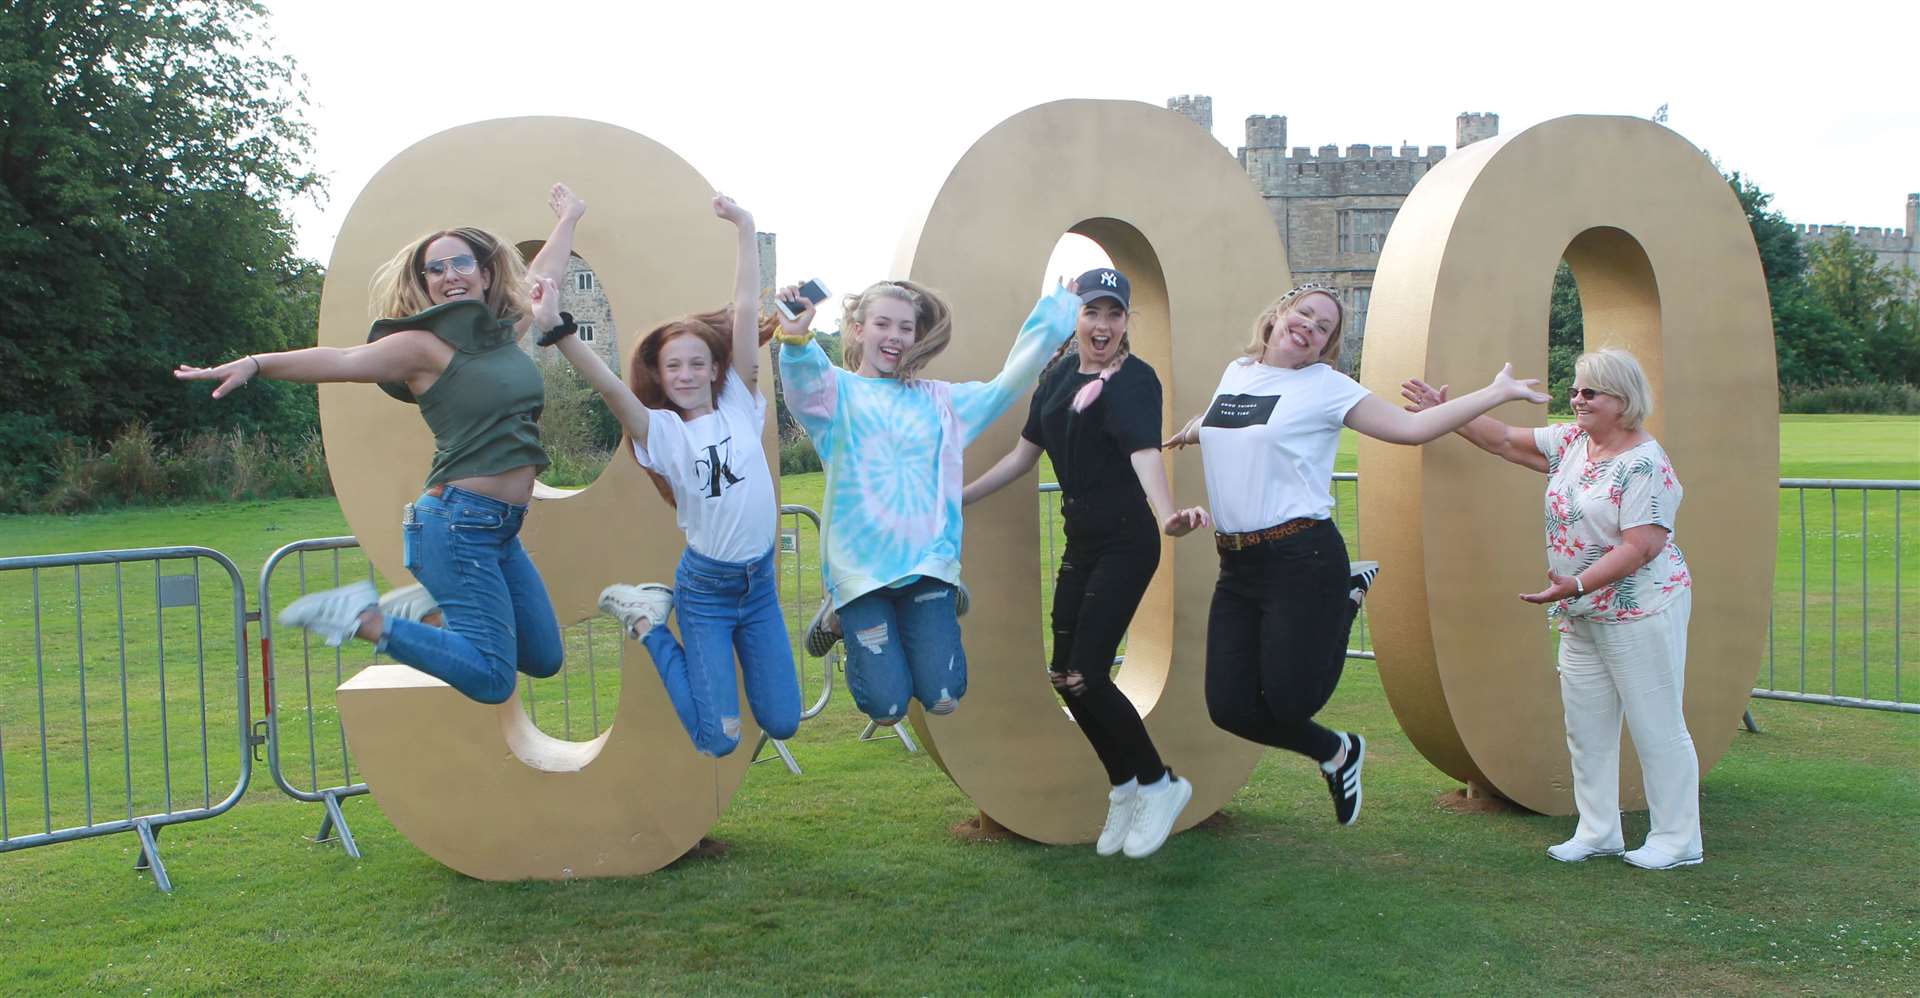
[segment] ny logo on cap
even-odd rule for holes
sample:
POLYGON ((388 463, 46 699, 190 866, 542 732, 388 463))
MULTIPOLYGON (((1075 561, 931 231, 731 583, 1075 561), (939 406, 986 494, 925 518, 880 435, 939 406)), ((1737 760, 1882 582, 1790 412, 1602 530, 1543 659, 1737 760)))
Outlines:
POLYGON ((1110 287, 1118 287, 1117 275, 1114 272, 1108 271, 1102 273, 1100 277, 1100 281, 1102 285, 1110 287))

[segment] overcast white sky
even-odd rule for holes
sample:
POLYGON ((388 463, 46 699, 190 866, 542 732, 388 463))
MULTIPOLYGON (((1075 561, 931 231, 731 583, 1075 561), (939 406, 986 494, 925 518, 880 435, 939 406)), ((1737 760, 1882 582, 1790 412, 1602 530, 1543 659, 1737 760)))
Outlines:
POLYGON ((1569 113, 1649 114, 1666 102, 1671 126, 1724 164, 1754 178, 1793 221, 1903 227, 1905 195, 1920 190, 1920 100, 1916 99, 1913 7, 1842 0, 1763 13, 1764 5, 1615 2, 1600 4, 1373 2, 1334 18, 1332 5, 1215 2, 896 2, 628 4, 567 0, 509 3, 492 0, 269 0, 278 50, 293 55, 309 78, 319 166, 333 185, 328 207, 298 209, 301 251, 325 261, 352 200, 387 159, 436 131, 483 118, 556 113, 611 122, 661 141, 754 211, 761 230, 778 233, 781 281, 820 276, 838 293, 885 277, 904 227, 924 209, 964 150, 998 122, 1032 105, 1068 97, 1141 100, 1159 105, 1176 93, 1212 96, 1216 139, 1235 150, 1251 113, 1289 116, 1289 146, 1454 144, 1454 117, 1463 110, 1498 112, 1503 133, 1569 113), (438 84, 466 71, 470 92, 438 84))

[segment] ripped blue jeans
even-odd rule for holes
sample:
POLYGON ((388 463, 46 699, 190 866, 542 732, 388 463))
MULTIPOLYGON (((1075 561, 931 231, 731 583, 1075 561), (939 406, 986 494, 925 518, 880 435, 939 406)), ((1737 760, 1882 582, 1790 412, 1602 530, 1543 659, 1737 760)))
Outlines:
POLYGON ((949 714, 956 708, 967 687, 967 664, 956 614, 955 586, 938 579, 922 576, 905 586, 876 589, 850 601, 838 610, 846 652, 845 670, 848 688, 861 712, 883 724, 895 723, 906 716, 909 699, 917 699, 930 714, 949 714))
POLYGON ((672 705, 697 750, 710 756, 724 756, 736 749, 742 734, 738 683, 735 678, 735 657, 737 652, 749 704, 759 725, 771 737, 784 740, 796 734, 801 709, 798 677, 786 625, 778 601, 774 550, 751 562, 731 563, 706 557, 687 548, 675 573, 674 606, 679 618, 680 639, 663 624, 655 625, 642 639, 655 664, 672 705))

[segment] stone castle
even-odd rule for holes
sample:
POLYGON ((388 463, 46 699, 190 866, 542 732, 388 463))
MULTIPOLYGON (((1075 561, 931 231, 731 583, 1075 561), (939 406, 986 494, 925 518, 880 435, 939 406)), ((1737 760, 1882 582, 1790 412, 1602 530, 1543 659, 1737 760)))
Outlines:
MULTIPOLYGON (((1342 364, 1351 370, 1360 354, 1377 260, 1398 209, 1417 182, 1448 153, 1444 145, 1348 145, 1344 152, 1334 144, 1289 147, 1286 116, 1252 115, 1245 120, 1245 145, 1238 150, 1237 158, 1264 199, 1281 234, 1296 282, 1317 281, 1339 289, 1347 315, 1342 364)), ((1905 230, 1837 225, 1795 225, 1803 240, 1825 240, 1844 230, 1876 254, 1879 263, 1920 273, 1920 193, 1907 197, 1905 230)), ((1498 134, 1498 114, 1466 112, 1455 118, 1455 150, 1498 134)), ((1182 95, 1167 99, 1167 108, 1193 120, 1211 134, 1213 121, 1210 96, 1182 95)))

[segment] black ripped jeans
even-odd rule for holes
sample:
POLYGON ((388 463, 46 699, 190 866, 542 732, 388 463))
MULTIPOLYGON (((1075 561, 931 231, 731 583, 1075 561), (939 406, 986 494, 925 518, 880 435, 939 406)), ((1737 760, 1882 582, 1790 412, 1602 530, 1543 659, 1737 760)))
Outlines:
POLYGON ((1205 693, 1211 719, 1221 729, 1254 742, 1299 753, 1322 763, 1335 757, 1343 745, 1339 736, 1311 719, 1329 700, 1342 674, 1350 632, 1358 607, 1351 598, 1350 568, 1342 535, 1329 518, 1291 536, 1220 554, 1221 572, 1210 609, 1206 655, 1205 693))
POLYGON ((1054 642, 1050 669, 1066 705, 1104 767, 1113 786, 1137 779, 1143 784, 1158 781, 1167 771, 1133 703, 1111 682, 1112 661, 1160 560, 1159 530, 1144 500, 1113 509, 1114 498, 1103 497, 1099 508, 1069 498, 1063 505, 1067 543, 1057 574, 1052 615, 1054 642))

